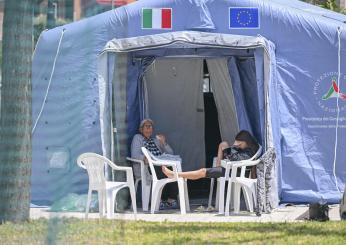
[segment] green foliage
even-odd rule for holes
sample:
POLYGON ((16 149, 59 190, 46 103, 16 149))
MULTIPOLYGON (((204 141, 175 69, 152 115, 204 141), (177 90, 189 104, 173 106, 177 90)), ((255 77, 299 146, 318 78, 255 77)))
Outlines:
POLYGON ((328 9, 333 11, 343 13, 341 14, 346 14, 346 9, 341 9, 338 4, 338 1, 336 0, 301 0, 303 1, 311 4, 316 5, 320 7, 328 9))
POLYGON ((42 31, 46 29, 46 16, 44 15, 40 15, 34 18, 34 43, 36 44, 40 34, 41 34, 42 31))
POLYGON ((110 220, 97 219, 93 220, 61 219, 51 219, 49 220, 41 219, 21 224, 17 224, 7 223, 0 226, 0 230, 1 244, 112 244, 227 244, 336 244, 344 244, 346 235, 346 222, 326 222, 322 223, 314 222, 286 223, 191 223, 155 222, 110 220))
MULTIPOLYGON (((47 29, 47 15, 45 14, 40 14, 34 18, 34 40, 35 44, 36 44, 39 37, 43 30, 47 29)), ((59 26, 67 24, 71 22, 71 20, 67 19, 58 18, 55 23, 56 26, 59 26)))
POLYGON ((343 13, 341 14, 346 14, 346 9, 341 9, 338 5, 336 0, 325 0, 323 1, 319 1, 318 5, 323 8, 325 8, 333 11, 343 13))
POLYGON ((340 9, 339 8, 336 2, 336 0, 326 0, 324 4, 323 5, 324 8, 330 9, 330 10, 339 12, 340 9))

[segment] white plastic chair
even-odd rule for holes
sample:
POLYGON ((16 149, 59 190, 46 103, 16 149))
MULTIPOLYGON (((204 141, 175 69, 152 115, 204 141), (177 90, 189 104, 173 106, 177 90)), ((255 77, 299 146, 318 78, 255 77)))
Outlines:
POLYGON ((88 218, 89 209, 91 198, 92 191, 97 191, 99 200, 99 207, 100 217, 104 216, 105 210, 107 214, 107 218, 114 218, 114 210, 115 198, 118 191, 123 188, 128 187, 130 191, 131 200, 134 213, 136 219, 136 213, 137 213, 135 192, 132 169, 131 167, 118 166, 111 161, 105 157, 94 153, 84 153, 79 156, 77 160, 77 164, 82 168, 86 169, 88 173, 89 179, 89 187, 86 208, 85 218, 88 218), (107 181, 105 177, 105 168, 108 164, 113 170, 126 171, 126 182, 119 182, 107 181))
MULTIPOLYGON (((224 160, 221 160, 221 166, 225 167, 227 173, 227 168, 229 168, 229 170, 227 174, 226 172, 224 177, 217 178, 217 186, 215 203, 215 207, 218 211, 220 215, 224 213, 225 204, 224 206, 224 195, 226 183, 229 179, 229 174, 230 168, 233 163, 238 163, 224 160), (222 195, 219 194, 222 193, 222 195)), ((208 207, 211 207, 212 198, 214 185, 214 178, 212 178, 211 181, 210 186, 210 190, 208 203, 208 207)), ((257 151, 248 161, 252 161, 256 159, 261 155, 262 149, 261 145, 259 145, 259 149, 257 151)), ((216 162, 217 158, 215 156, 213 159, 213 167, 216 167, 216 162)), ((227 192, 231 192, 231 186, 233 186, 229 184, 228 186, 229 188, 227 192)), ((245 173, 245 167, 244 169, 244 175, 245 173)), ((229 207, 228 205, 228 209, 229 211, 229 207)))
POLYGON ((179 161, 167 160, 159 159, 151 154, 145 147, 140 148, 148 161, 152 176, 152 183, 151 206, 151 213, 153 214, 154 212, 159 210, 159 206, 161 198, 162 191, 164 186, 168 183, 175 182, 178 184, 179 196, 181 214, 186 214, 186 211, 190 211, 188 194, 186 180, 178 176, 178 171, 181 171, 181 162, 179 161), (159 166, 169 166, 173 168, 174 178, 170 178, 158 179, 155 170, 154 165, 159 166))
POLYGON ((260 145, 258 150, 253 157, 247 160, 237 161, 233 161, 222 160, 221 164, 225 169, 225 178, 228 183, 226 199, 225 211, 225 215, 229 217, 229 213, 231 198, 231 189, 233 184, 234 191, 233 196, 233 201, 234 213, 239 213, 240 205, 240 190, 243 190, 245 200, 247 208, 250 212, 253 212, 254 205, 256 204, 256 187, 257 179, 253 179, 245 177, 246 167, 251 166, 257 165, 260 161, 255 159, 258 159, 262 152, 262 148, 260 145), (237 177, 237 173, 240 166, 241 172, 239 177, 237 177), (231 177, 228 176, 231 170, 231 177))
MULTIPOLYGON (((261 160, 255 160, 251 161, 245 160, 246 161, 241 161, 232 164, 232 169, 231 176, 228 182, 228 188, 231 188, 232 184, 234 185, 234 194, 233 198, 234 204, 234 213, 239 213, 240 205, 240 191, 242 188, 247 208, 252 213, 256 204, 256 189, 257 179, 253 179, 245 177, 243 173, 245 173, 245 168, 248 166, 253 166, 258 164, 261 160), (242 173, 239 178, 235 176, 239 167, 241 167, 241 171, 242 173)), ((230 189, 227 189, 227 193, 225 209, 225 215, 229 217, 229 208, 231 197, 231 193, 230 189)))
POLYGON ((149 210, 149 206, 151 187, 151 182, 153 181, 149 181, 146 176, 148 171, 147 165, 144 164, 144 161, 128 157, 126 159, 134 163, 139 163, 140 165, 141 174, 140 178, 136 178, 135 181, 135 191, 137 192, 139 182, 141 181, 142 201, 142 207, 143 211, 147 211, 149 210))

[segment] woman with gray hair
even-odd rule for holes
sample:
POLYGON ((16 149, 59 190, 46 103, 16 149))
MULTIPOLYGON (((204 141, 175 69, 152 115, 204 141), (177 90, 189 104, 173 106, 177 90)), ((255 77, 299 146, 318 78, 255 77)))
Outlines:
MULTIPOLYGON (((162 155, 164 153, 173 154, 173 149, 167 144, 166 138, 163 134, 159 134, 154 138, 152 137, 153 133, 153 128, 154 124, 151 119, 145 119, 140 123, 139 130, 139 134, 136 134, 133 138, 131 146, 131 157, 137 159, 142 160, 146 163, 147 161, 144 156, 141 150, 141 146, 147 148, 153 155, 158 156, 162 155)), ((160 208, 177 208, 177 203, 176 199, 178 191, 177 188, 176 183, 168 183, 165 187, 162 193, 162 201, 160 204, 160 208)), ((161 167, 155 166, 156 175, 158 179, 166 178, 163 172, 161 167)), ((139 164, 134 164, 133 167, 136 178, 140 176, 140 168, 139 164)))

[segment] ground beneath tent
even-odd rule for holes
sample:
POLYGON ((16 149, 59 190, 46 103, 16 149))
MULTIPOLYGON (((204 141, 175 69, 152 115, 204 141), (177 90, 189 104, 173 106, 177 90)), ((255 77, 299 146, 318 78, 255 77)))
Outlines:
MULTIPOLYGON (((308 218, 308 205, 301 205, 291 206, 281 205, 270 214, 263 214, 258 218, 254 213, 250 213, 246 211, 242 211, 238 214, 230 213, 230 216, 226 217, 217 213, 217 211, 208 211, 205 205, 203 210, 200 204, 204 205, 205 200, 198 199, 194 199, 190 201, 190 207, 191 211, 185 215, 181 215, 179 209, 175 210, 163 210, 153 214, 147 212, 143 212, 140 208, 136 216, 130 211, 127 211, 115 214, 115 219, 128 220, 132 220, 136 219, 138 220, 160 222, 164 221, 179 222, 302 222, 308 218)), ((84 218, 84 212, 50 212, 48 207, 35 207, 30 209, 30 215, 31 219, 48 218, 60 218, 64 217, 75 218, 84 218)), ((340 220, 339 211, 339 205, 330 205, 329 215, 330 221, 336 221, 340 220)), ((99 213, 90 213, 88 218, 95 219, 99 218, 99 213)))

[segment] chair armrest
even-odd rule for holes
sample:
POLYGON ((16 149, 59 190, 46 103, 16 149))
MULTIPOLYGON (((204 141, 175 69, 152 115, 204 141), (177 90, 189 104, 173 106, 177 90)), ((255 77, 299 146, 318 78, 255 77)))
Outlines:
POLYGON ((216 167, 217 161, 217 157, 213 157, 212 167, 216 167))
POLYGON ((235 162, 230 161, 223 159, 220 163, 221 167, 226 168, 233 165, 235 162))
POLYGON ((245 175, 246 167, 253 166, 257 165, 260 161, 261 160, 242 160, 244 161, 240 161, 232 165, 232 174, 233 172, 237 173, 239 167, 241 167, 241 170, 240 177, 245 177, 245 175))
POLYGON ((129 157, 126 157, 127 160, 132 162, 141 163, 139 164, 144 164, 144 161, 142 160, 129 157))
POLYGON ((108 158, 107 160, 109 166, 110 166, 112 170, 121 171, 125 171, 126 173, 126 177, 127 181, 131 180, 133 183, 133 172, 132 167, 120 166, 119 166, 115 164, 111 161, 108 158))
POLYGON ((246 167, 251 166, 257 165, 260 161, 261 160, 249 160, 235 161, 221 160, 221 166, 226 169, 225 173, 225 177, 228 181, 230 170, 231 172, 231 179, 237 178, 236 177, 239 166, 241 169, 240 177, 244 177, 246 167))
POLYGON ((159 166, 165 166, 176 167, 179 163, 178 161, 164 160, 159 159, 154 161, 153 160, 153 164, 159 166))
POLYGON ((232 164, 232 168, 235 167, 235 168, 242 167, 252 166, 256 165, 261 161, 259 160, 251 160, 253 161, 248 160, 244 160, 242 161, 234 162, 234 164, 232 164))
POLYGON ((132 167, 118 166, 115 167, 117 168, 113 168, 111 165, 112 170, 121 171, 126 171, 126 179, 127 181, 131 180, 133 183, 133 172, 132 167))
POLYGON ((132 167, 118 166, 115 167, 117 168, 113 168, 113 166, 111 166, 112 169, 118 171, 131 171, 132 173, 132 167))
POLYGON ((131 171, 132 173, 132 167, 120 166, 117 165, 110 160, 106 158, 104 158, 108 163, 108 165, 113 169, 111 170, 122 171, 131 171))

